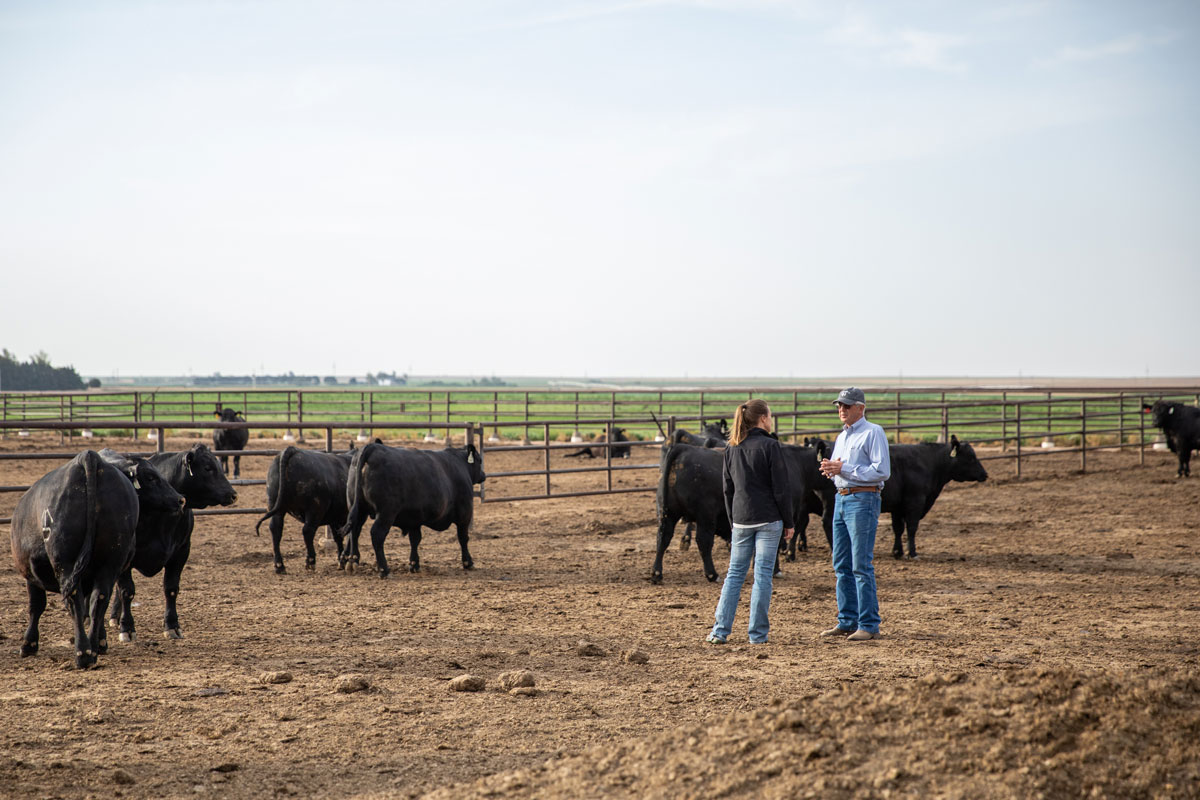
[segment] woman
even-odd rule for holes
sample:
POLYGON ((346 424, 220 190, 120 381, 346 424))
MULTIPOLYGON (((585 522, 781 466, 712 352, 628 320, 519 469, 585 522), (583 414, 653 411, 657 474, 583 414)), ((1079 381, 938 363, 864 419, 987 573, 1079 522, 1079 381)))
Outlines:
POLYGON ((750 605, 749 641, 756 644, 766 644, 769 630, 768 613, 772 590, 773 576, 781 535, 789 541, 794 532, 787 471, 781 445, 771 433, 773 422, 768 405, 762 399, 754 399, 740 405, 735 413, 732 433, 724 455, 723 482, 725 506, 732 528, 730 563, 715 614, 715 625, 705 642, 723 645, 730 634, 745 577, 752 557, 756 565, 750 605))

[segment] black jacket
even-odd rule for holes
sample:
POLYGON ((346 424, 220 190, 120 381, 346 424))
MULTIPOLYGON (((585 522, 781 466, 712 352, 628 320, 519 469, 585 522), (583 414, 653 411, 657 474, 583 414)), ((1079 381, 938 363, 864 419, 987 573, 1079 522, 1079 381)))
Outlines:
POLYGON ((723 467, 723 486, 726 511, 732 524, 766 523, 781 520, 785 529, 794 528, 788 473, 781 446, 775 437, 756 427, 751 429, 742 444, 725 448, 723 467))

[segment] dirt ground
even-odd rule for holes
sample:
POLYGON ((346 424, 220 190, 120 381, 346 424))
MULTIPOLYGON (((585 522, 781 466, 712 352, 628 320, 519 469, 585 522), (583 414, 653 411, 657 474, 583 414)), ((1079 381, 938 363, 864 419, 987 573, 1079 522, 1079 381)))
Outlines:
MULTIPOLYGON (((810 525, 810 548, 775 581, 770 645, 750 646, 745 635, 747 588, 730 645, 704 646, 720 586, 705 581, 696 549, 667 553, 662 586, 647 582, 656 544, 652 493, 477 505, 471 547, 477 569, 463 572, 453 532, 425 532, 421 574, 406 573, 407 542, 395 531, 387 541, 392 577, 338 571, 331 552, 319 552, 316 573, 305 572, 298 523, 285 527, 286 576, 273 573, 269 535, 254 536, 252 516, 199 518, 179 601, 184 640, 161 638, 161 579, 137 576, 139 641, 116 643, 93 671, 74 670, 68 620, 55 596, 42 620, 42 653, 22 660, 17 653, 26 622, 25 587, 9 563, 0 570, 0 795, 7 797, 506 797, 1200 797, 1200 478, 1176 481, 1171 454, 1148 451, 1144 468, 1132 452, 1089 454, 1089 473, 1078 474, 1078 455, 1055 455, 1028 462, 1017 480, 1011 462, 987 462, 993 478, 983 485, 950 485, 920 528, 918 561, 893 561, 886 514, 875 549, 884 638, 860 645, 817 638, 834 620, 833 577, 819 524, 810 525), (536 695, 515 697, 499 688, 498 675, 522 668, 534 673, 536 695), (470 673, 487 680, 483 692, 452 692, 450 680, 470 673), (339 677, 360 675, 365 690, 340 693, 339 677), (267 672, 290 672, 290 683, 266 683, 267 672), (647 664, 622 660, 629 648, 645 652, 647 664)), ((29 483, 60 462, 0 461, 0 485, 29 483)), ((497 452, 486 459, 488 473, 533 467, 541 457, 497 452)), ((536 492, 539 478, 489 481, 492 495, 536 492)), ((35 438, 0 441, 0 451, 75 449, 35 438)), ((602 485, 602 476, 572 474, 554 480, 560 490, 602 485)), ((652 485, 656 471, 621 473, 619 486, 652 485)), ((245 487, 238 506, 265 506, 264 487, 245 487)), ((246 458, 242 477, 265 477, 268 458, 246 458)), ((10 516, 18 494, 0 494, 0 516, 10 516)), ((633 461, 655 463, 658 450, 641 449, 633 461)), ((719 541, 713 555, 723 568, 728 548, 719 541)), ((130 450, 131 440, 91 441, 130 450)))

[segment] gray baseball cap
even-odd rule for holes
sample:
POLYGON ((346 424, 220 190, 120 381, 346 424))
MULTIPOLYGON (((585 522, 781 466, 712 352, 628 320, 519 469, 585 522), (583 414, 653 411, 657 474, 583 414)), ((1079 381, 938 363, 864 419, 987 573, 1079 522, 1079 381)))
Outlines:
POLYGON ((861 389, 854 387, 850 387, 841 391, 834 403, 835 405, 839 404, 852 405, 860 404, 865 405, 865 394, 861 389))

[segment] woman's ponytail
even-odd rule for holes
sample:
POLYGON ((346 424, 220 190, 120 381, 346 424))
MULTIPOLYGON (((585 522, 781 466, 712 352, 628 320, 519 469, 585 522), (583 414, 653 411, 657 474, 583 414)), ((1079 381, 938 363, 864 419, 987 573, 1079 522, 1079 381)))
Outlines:
POLYGON ((764 400, 757 398, 740 404, 735 412, 733 426, 729 441, 730 446, 739 445, 748 435, 751 428, 756 427, 759 421, 770 413, 768 405, 764 400))

